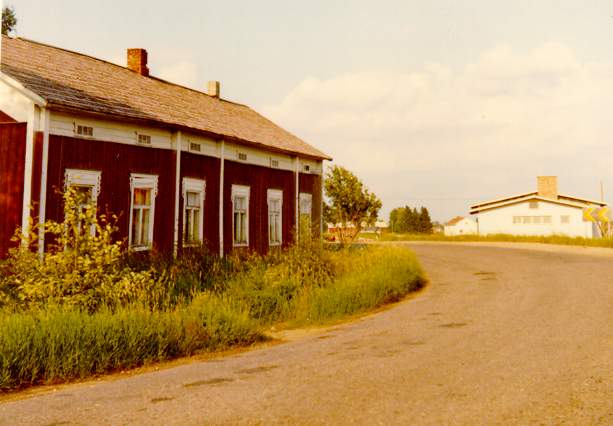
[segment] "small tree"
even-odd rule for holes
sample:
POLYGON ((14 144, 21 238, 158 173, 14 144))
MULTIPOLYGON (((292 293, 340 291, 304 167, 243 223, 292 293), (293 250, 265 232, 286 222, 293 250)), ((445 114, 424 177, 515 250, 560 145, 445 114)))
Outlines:
POLYGON ((375 194, 370 192, 356 176, 348 170, 339 166, 333 166, 326 174, 324 185, 326 194, 330 203, 325 209, 327 221, 340 225, 341 229, 340 234, 341 243, 352 243, 362 229, 363 224, 371 225, 375 223, 382 204, 375 194), (349 224, 352 228, 347 235, 342 231, 348 228, 349 224))
POLYGON ((17 23, 17 18, 13 7, 4 7, 2 10, 2 28, 1 26, 2 35, 7 35, 15 30, 17 23))

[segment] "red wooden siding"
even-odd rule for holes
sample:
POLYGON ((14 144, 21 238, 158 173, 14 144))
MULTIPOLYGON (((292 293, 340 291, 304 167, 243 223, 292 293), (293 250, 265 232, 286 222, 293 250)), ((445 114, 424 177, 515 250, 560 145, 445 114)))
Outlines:
MULTIPOLYGON (((204 211, 204 239, 207 246, 213 253, 219 253, 219 189, 220 167, 220 160, 216 158, 199 155, 183 152, 181 158, 181 180, 185 177, 205 180, 206 184, 205 190, 204 211)), ((184 201, 181 196, 180 203, 179 215, 181 235, 180 241, 183 241, 183 205, 184 201)))
POLYGON ((321 190, 322 180, 321 176, 310 174, 302 174, 301 172, 299 179, 299 193, 308 193, 312 195, 312 228, 314 236, 319 236, 321 229, 320 223, 322 212, 321 208, 322 206, 322 194, 321 190))
POLYGON ((31 203, 33 210, 32 215, 36 222, 38 221, 39 206, 40 198, 42 165, 43 143, 43 132, 36 132, 34 140, 34 149, 32 175, 32 182, 31 203))
POLYGON ((233 248, 232 222, 233 216, 231 197, 232 184, 250 186, 249 221, 249 239, 250 249, 262 254, 267 253, 269 248, 268 241, 268 222, 267 189, 279 189, 283 191, 282 221, 282 235, 284 247, 288 245, 293 241, 294 218, 295 206, 295 181, 293 172, 239 163, 226 160, 224 172, 224 252, 229 253, 233 248))
POLYGON ((0 225, 0 258, 6 256, 8 250, 13 244, 10 240, 14 234, 16 227, 21 226, 23 199, 26 135, 27 127, 26 123, 15 123, 13 124, 0 124, 0 212, 1 216, 0 225))
POLYGON ((155 206, 154 245, 156 249, 169 253, 173 248, 175 184, 175 153, 171 150, 157 149, 114 143, 87 140, 51 135, 49 145, 47 219, 61 220, 62 216, 61 190, 64 184, 65 169, 69 168, 101 171, 101 190, 98 200, 98 208, 101 213, 113 213, 119 216, 119 237, 127 241, 129 222, 130 196, 130 173, 139 173, 159 175, 158 192, 155 206))
POLYGON ((14 123, 17 121, 12 118, 12 117, 0 110, 0 123, 14 123))

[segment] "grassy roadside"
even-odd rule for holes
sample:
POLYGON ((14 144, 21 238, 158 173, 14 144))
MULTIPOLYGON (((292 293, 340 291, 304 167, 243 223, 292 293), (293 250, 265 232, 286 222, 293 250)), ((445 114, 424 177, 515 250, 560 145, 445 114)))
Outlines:
POLYGON ((590 239, 581 237, 570 237, 561 235, 541 236, 520 236, 505 234, 496 234, 484 236, 474 235, 446 236, 443 234, 407 234, 385 233, 378 235, 371 233, 361 233, 360 238, 371 241, 427 241, 450 242, 508 242, 535 243, 559 245, 566 245, 590 247, 596 247, 613 248, 613 239, 605 238, 590 239))
POLYGON ((422 286, 423 274, 414 255, 407 249, 395 247, 375 247, 339 249, 327 249, 314 245, 293 248, 285 252, 264 258, 232 259, 226 263, 206 257, 190 264, 167 266, 176 273, 148 273, 156 278, 155 299, 168 302, 152 304, 149 288, 135 287, 130 289, 132 297, 125 304, 109 303, 92 310, 75 302, 82 299, 66 296, 44 303, 5 305, 0 311, 0 393, 38 384, 58 383, 131 368, 199 353, 219 351, 251 344, 263 338, 263 331, 275 323, 296 326, 333 322, 347 316, 371 310, 398 299, 422 286))

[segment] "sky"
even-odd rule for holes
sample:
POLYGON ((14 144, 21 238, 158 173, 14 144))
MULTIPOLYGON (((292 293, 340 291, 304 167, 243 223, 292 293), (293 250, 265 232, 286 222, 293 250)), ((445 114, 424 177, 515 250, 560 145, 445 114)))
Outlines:
POLYGON ((332 163, 350 169, 383 201, 382 218, 398 206, 427 206, 435 220, 446 221, 457 215, 465 215, 472 203, 535 190, 537 175, 558 175, 561 193, 600 199, 600 181, 613 201, 613 3, 606 1, 493 0, 367 1, 311 0, 307 2, 260 0, 256 2, 191 0, 159 1, 5 0, 5 4, 14 6, 18 17, 17 35, 124 64, 126 47, 142 47, 148 49, 151 74, 204 91, 207 80, 221 80, 222 97, 249 105, 334 158, 332 163))

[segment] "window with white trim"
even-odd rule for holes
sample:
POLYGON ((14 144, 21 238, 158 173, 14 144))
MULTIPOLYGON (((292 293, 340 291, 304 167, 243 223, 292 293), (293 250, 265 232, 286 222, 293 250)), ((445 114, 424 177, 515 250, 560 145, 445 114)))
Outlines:
POLYGON ((299 216, 300 220, 299 224, 301 236, 310 237, 312 232, 312 194, 306 193, 299 193, 299 216))
POLYGON ((570 223, 570 216, 568 215, 562 215, 561 218, 561 222, 562 224, 566 224, 570 223))
POLYGON ((183 241, 185 246, 197 245, 203 242, 203 229, 205 189, 205 181, 191 178, 183 178, 182 185, 183 200, 184 204, 183 215, 183 241))
MULTIPOLYGON (((101 182, 101 172, 92 170, 66 169, 64 183, 66 188, 70 187, 75 189, 79 209, 79 213, 84 213, 86 209, 93 207, 97 208, 97 199, 100 192, 101 182)), ((94 236, 96 232, 95 224, 90 225, 90 235, 94 236)), ((80 233, 82 226, 81 221, 80 219, 78 227, 80 233)))
POLYGON ((282 244, 282 212, 283 194, 282 190, 268 189, 267 193, 268 215, 269 241, 269 246, 277 246, 282 244))
POLYGON ((236 247, 245 246, 249 246, 249 205, 250 189, 248 186, 232 185, 232 198, 233 220, 233 245, 236 247))
POLYGON ((146 250, 151 249, 153 243, 153 239, 155 208, 155 201, 158 190, 158 176, 154 175, 136 174, 131 174, 130 179, 131 196, 130 219, 129 246, 135 250, 146 250))

